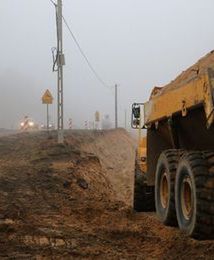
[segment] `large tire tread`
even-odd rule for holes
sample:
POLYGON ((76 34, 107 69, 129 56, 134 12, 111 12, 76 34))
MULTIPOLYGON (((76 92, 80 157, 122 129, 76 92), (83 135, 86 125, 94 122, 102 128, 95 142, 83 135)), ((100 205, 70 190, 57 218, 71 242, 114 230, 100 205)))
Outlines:
POLYGON ((214 152, 206 151, 195 151, 189 152, 184 154, 185 159, 189 161, 195 181, 196 193, 196 206, 197 210, 196 219, 194 230, 190 236, 197 239, 207 239, 214 238, 214 152))
MULTIPOLYGON (((168 226, 175 226, 177 225, 177 221, 175 207, 175 188, 174 190, 175 183, 175 179, 178 162, 183 153, 183 150, 171 149, 167 149, 169 150, 166 150, 160 155, 159 160, 157 167, 158 169, 160 161, 165 160, 167 161, 167 167, 170 173, 170 197, 168 207, 168 211, 167 215, 163 216, 161 220, 163 223, 164 224, 168 226)), ((156 200, 156 211, 158 212, 159 203, 156 200)))

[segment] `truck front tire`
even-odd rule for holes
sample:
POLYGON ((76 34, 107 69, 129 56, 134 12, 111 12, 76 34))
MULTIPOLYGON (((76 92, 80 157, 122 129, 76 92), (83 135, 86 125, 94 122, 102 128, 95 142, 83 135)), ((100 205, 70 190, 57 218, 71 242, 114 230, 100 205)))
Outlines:
POLYGON ((162 152, 158 161, 156 170, 155 189, 155 198, 156 212, 158 217, 163 224, 173 226, 177 225, 177 221, 175 207, 174 191, 175 177, 178 162, 179 158, 179 150, 172 149, 162 152))

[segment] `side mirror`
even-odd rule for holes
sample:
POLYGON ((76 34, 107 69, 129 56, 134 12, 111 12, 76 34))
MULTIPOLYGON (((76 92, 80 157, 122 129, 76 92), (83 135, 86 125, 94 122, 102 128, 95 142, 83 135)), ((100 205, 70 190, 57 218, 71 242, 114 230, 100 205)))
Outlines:
POLYGON ((140 118, 140 114, 141 110, 140 112, 140 106, 138 105, 136 105, 132 107, 132 111, 134 118, 140 118))
POLYGON ((131 127, 134 129, 139 129, 143 128, 142 125, 142 121, 141 114, 144 104, 142 103, 135 103, 133 104, 132 105, 132 112, 131 123, 131 127))

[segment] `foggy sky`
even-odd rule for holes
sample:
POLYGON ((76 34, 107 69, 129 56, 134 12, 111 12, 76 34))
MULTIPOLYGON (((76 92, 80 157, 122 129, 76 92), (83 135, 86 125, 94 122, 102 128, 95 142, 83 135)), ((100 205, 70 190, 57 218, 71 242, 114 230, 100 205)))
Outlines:
MULTIPOLYGON (((120 126, 124 125, 124 108, 130 113, 130 106, 134 101, 143 102, 148 98, 153 86, 162 86, 175 78, 178 74, 214 48, 214 36, 213 19, 214 1, 210 0, 110 0, 64 0, 63 13, 86 54, 98 73, 108 85, 119 84, 119 112, 120 126)), ((41 102, 41 96, 47 88, 53 93, 55 101, 50 110, 52 121, 56 121, 56 73, 52 73, 52 63, 51 48, 56 45, 55 10, 49 0, 0 0, 0 54, 1 58, 0 67, 0 127, 14 128, 18 127, 19 122, 25 115, 29 115, 39 123, 45 123, 45 107, 41 102)), ((71 117, 76 126, 83 127, 85 120, 93 120, 95 111, 99 110, 102 115, 109 114, 112 120, 114 119, 114 98, 113 91, 103 87, 96 79, 85 62, 65 27, 64 28, 64 50, 66 61, 64 72, 65 124, 71 117)))

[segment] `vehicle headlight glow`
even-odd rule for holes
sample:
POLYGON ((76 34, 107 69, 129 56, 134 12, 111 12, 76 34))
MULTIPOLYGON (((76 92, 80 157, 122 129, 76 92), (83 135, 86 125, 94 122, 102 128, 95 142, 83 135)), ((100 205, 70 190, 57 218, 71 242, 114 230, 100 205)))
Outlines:
POLYGON ((30 121, 29 124, 30 127, 34 126, 34 122, 30 121))
POLYGON ((23 127, 24 126, 24 122, 22 122, 19 124, 23 127))

